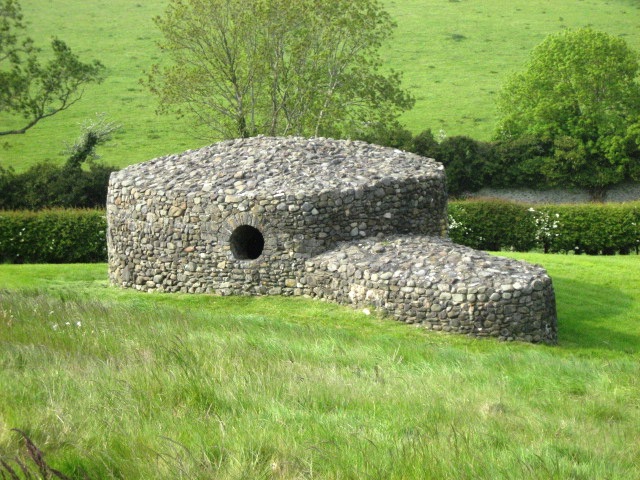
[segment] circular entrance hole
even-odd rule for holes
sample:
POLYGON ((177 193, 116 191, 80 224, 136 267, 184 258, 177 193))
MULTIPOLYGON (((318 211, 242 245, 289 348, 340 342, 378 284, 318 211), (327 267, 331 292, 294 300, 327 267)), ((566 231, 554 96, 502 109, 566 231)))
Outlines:
POLYGON ((259 229, 249 225, 243 225, 236 228, 232 233, 229 240, 231 251, 235 258, 241 260, 248 260, 257 259, 262 254, 264 247, 264 238, 259 229))

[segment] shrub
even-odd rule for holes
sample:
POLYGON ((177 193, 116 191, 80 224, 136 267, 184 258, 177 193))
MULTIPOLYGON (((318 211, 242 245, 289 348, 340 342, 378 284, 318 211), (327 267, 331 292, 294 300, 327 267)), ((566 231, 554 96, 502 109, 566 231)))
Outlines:
POLYGON ((396 121, 388 125, 381 125, 369 126, 366 130, 355 133, 355 138, 370 143, 393 148, 410 151, 413 138, 411 132, 402 125, 396 121))
POLYGON ((539 218, 550 218, 553 222, 552 226, 546 225, 546 231, 553 230, 553 234, 547 236, 540 246, 546 252, 555 253, 559 252, 566 253, 572 251, 577 254, 585 253, 593 255, 602 254, 606 255, 618 253, 627 254, 632 250, 638 251, 640 244, 640 202, 624 204, 547 205, 534 210, 539 218))
POLYGON ((93 161, 85 171, 81 166, 68 164, 60 166, 49 163, 40 163, 33 166, 24 172, 16 173, 11 169, 0 169, 0 209, 11 210, 38 210, 46 208, 105 208, 109 176, 116 168, 93 161))
POLYGON ((469 200, 449 202, 449 226, 450 236, 454 242, 484 250, 497 250, 506 249, 520 251, 538 249, 548 253, 605 254, 627 254, 640 249, 640 202, 621 204, 547 205, 533 206, 498 200, 469 200))
POLYGON ((446 137, 439 145, 437 160, 445 166, 446 172, 447 190, 451 196, 458 197, 465 193, 479 191, 485 184, 485 174, 486 166, 489 162, 490 149, 488 144, 465 136, 446 137))
POLYGON ((18 202, 20 198, 24 193, 21 183, 18 179, 17 175, 11 167, 6 169, 0 166, 0 210, 5 209, 12 209, 14 205, 18 202))
POLYGON ((96 119, 84 123, 81 128, 81 134, 72 145, 67 145, 66 152, 68 157, 64 165, 60 166, 45 162, 34 165, 24 172, 17 174, 12 168, 6 169, 0 168, 0 210, 38 210, 48 208, 105 208, 109 176, 117 168, 100 163, 95 148, 110 141, 114 133, 121 127, 113 122, 107 122, 104 114, 98 114, 96 119))
POLYGON ((543 173, 545 160, 551 153, 549 142, 545 142, 530 136, 517 137, 519 138, 500 141, 491 144, 492 161, 486 163, 484 172, 487 186, 498 188, 506 188, 521 187, 537 189, 549 187, 547 180, 543 173))
POLYGON ((487 200, 483 201, 465 201, 449 202, 449 234, 454 242, 469 246, 478 249, 495 251, 505 249, 520 251, 527 251, 536 247, 536 228, 535 219, 527 209, 521 205, 510 202, 498 200, 487 200))
POLYGON ((0 262, 19 263, 82 263, 103 262, 107 259, 106 236, 106 219, 104 210, 47 210, 39 212, 19 211, 0 212, 0 262))
POLYGON ((438 159, 439 155, 439 144, 431 130, 427 129, 418 134, 412 139, 409 147, 409 151, 425 157, 438 159))

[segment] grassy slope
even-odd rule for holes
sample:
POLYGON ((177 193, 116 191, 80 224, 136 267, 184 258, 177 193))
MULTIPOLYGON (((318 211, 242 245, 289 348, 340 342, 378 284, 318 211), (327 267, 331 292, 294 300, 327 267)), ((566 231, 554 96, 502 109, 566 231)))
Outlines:
MULTIPOLYGON (((494 98, 497 91, 507 75, 521 67, 531 49, 547 35, 564 27, 578 27, 589 25, 624 37, 634 47, 640 49, 640 4, 635 0, 568 0, 560 2, 552 0, 525 1, 483 0, 385 0, 386 7, 399 24, 394 39, 384 52, 388 67, 405 72, 405 83, 417 97, 416 107, 403 118, 414 133, 430 127, 435 131, 442 129, 449 135, 463 134, 488 139, 495 124, 494 98)), ((19 170, 44 159, 59 161, 64 142, 72 141, 78 134, 78 125, 98 112, 106 112, 110 118, 123 124, 124 129, 113 144, 103 149, 104 159, 110 163, 122 166, 142 161, 159 155, 197 147, 210 142, 191 136, 187 125, 170 117, 155 117, 155 101, 138 81, 158 58, 158 52, 153 43, 158 34, 150 18, 162 12, 164 0, 133 3, 125 0, 81 2, 77 0, 65 2, 43 2, 36 0, 22 0, 24 12, 31 24, 29 33, 41 43, 56 34, 85 58, 100 58, 108 68, 109 77, 104 84, 88 89, 83 100, 70 110, 44 122, 25 135, 1 139, 10 143, 10 149, 0 149, 0 166, 13 166, 19 170)), ((8 121, 7 117, 0 116, 0 123, 8 121)))
POLYGON ((500 343, 430 333, 333 305, 301 299, 151 295, 106 288, 104 265, 46 266, 0 266, 0 285, 13 290, 0 296, 0 453, 18 450, 17 438, 7 429, 20 426, 45 450, 52 465, 66 470, 85 469, 92 478, 536 478, 637 478, 640 473, 639 416, 640 258, 513 255, 544 264, 555 279, 560 320, 560 346, 552 347, 500 343))
POLYGON ((633 48, 640 49, 640 4, 634 0, 611 1, 596 0, 542 1, 463 0, 435 1, 413 0, 386 0, 388 10, 396 17, 398 24, 397 35, 389 54, 389 64, 405 73, 405 84, 414 91, 418 101, 415 108, 405 116, 404 120, 414 132, 430 127, 435 133, 441 128, 449 135, 469 135, 476 138, 487 139, 492 135, 495 124, 496 111, 494 105, 496 93, 508 75, 522 68, 531 50, 549 34, 568 28, 591 26, 615 35, 622 35, 633 48))

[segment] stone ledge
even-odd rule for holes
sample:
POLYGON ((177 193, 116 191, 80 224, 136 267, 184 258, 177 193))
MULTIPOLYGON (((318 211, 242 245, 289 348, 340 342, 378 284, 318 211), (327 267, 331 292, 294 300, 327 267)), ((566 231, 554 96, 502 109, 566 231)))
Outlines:
POLYGON ((447 239, 423 236, 395 236, 341 244, 338 248, 307 260, 304 294, 360 308, 373 306, 383 313, 405 322, 421 324, 430 329, 461 333, 479 337, 490 336, 505 340, 553 343, 557 342, 557 323, 554 292, 551 279, 542 267, 511 259, 500 257, 455 244, 447 239))

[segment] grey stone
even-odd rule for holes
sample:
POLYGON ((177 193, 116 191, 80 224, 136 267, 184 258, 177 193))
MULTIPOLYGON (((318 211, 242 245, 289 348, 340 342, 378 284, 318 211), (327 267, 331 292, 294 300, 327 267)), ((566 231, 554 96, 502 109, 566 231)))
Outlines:
POLYGON ((215 145, 130 166, 111 175, 107 204, 109 269, 110 282, 121 287, 163 292, 214 293, 222 295, 303 295, 351 305, 358 309, 375 307, 381 314, 438 331, 538 342, 556 342, 555 299, 551 280, 541 267, 493 256, 454 244, 446 238, 447 222, 445 176, 442 164, 408 153, 360 142, 321 139, 255 137, 222 142, 215 145))

